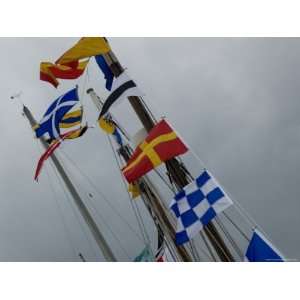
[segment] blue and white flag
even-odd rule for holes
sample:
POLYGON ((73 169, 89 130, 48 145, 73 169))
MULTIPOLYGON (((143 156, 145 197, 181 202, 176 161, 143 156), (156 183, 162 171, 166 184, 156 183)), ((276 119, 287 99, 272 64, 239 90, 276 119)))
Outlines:
POLYGON ((42 136, 48 132, 50 139, 58 139, 60 136, 60 127, 59 125, 65 115, 73 106, 77 104, 79 100, 78 96, 77 87, 70 91, 60 97, 52 103, 44 115, 37 128, 35 129, 36 135, 38 138, 42 136))
POLYGON ((105 60, 103 56, 102 55, 98 55, 94 57, 99 67, 103 73, 106 80, 106 89, 110 91, 111 91, 112 86, 114 78, 114 76, 108 65, 105 60))
POLYGON ((270 241, 269 241, 257 230, 253 231, 253 235, 246 252, 245 259, 245 261, 254 262, 283 262, 284 260, 283 255, 272 245, 270 241))
POLYGON ((196 180, 188 185, 175 196, 170 204, 170 208, 174 213, 177 219, 176 240, 176 244, 180 245, 187 242, 191 239, 218 214, 223 211, 233 203, 224 193, 210 174, 205 170, 196 180))
POLYGON ((116 78, 113 81, 110 95, 108 97, 105 101, 99 116, 98 120, 102 117, 104 117, 109 111, 112 106, 116 105, 123 99, 130 96, 143 96, 142 92, 139 90, 135 82, 129 77, 125 71, 124 71, 116 78))

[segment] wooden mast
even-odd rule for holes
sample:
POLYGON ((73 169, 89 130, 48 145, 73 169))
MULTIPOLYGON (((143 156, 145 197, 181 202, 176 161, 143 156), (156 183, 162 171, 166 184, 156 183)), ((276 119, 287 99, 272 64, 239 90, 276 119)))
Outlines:
MULTIPOLYGON (((210 222, 204 229, 205 233, 213 246, 220 259, 225 262, 234 261, 233 257, 221 236, 212 222, 210 222)), ((170 177, 177 187, 179 191, 190 182, 187 175, 188 175, 184 167, 183 169, 176 158, 170 160, 165 163, 170 177)), ((131 105, 144 127, 148 132, 152 129, 155 124, 153 120, 141 101, 139 97, 134 96, 130 96, 128 99, 131 105)), ((108 53, 103 55, 106 61, 115 77, 118 77, 124 70, 120 63, 112 51, 108 53)), ((163 207, 161 213, 161 214, 166 216, 163 207)), ((173 227, 169 229, 174 232, 175 237, 175 232, 173 227)))
MULTIPOLYGON (((98 227, 81 198, 75 187, 67 175, 58 159, 54 153, 51 156, 51 160, 52 160, 57 170, 64 182, 66 186, 73 198, 74 202, 86 223, 92 234, 98 246, 106 261, 113 262, 117 261, 113 253, 101 232, 98 227)), ((26 106, 23 106, 23 112, 26 117, 30 123, 32 128, 37 125, 37 123, 30 111, 26 106)), ((45 137, 40 137, 40 141, 45 150, 48 149, 48 144, 44 138, 45 137)))
MULTIPOLYGON (((183 246, 177 246, 174 241, 175 241, 175 231, 171 221, 165 212, 163 207, 160 202, 158 194, 148 178, 140 179, 138 183, 142 197, 147 208, 154 219, 155 224, 157 225, 158 229, 162 231, 168 240, 173 246, 176 250, 182 261, 192 261, 191 256, 183 246)), ((98 110, 101 111, 103 103, 93 90, 90 87, 87 91, 98 110)), ((130 158, 131 152, 127 144, 118 149, 119 153, 126 163, 130 158)))

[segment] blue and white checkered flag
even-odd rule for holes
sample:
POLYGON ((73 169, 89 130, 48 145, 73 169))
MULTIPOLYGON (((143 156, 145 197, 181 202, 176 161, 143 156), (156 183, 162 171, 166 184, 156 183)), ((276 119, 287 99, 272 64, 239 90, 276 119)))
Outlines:
POLYGON ((180 245, 187 242, 191 239, 218 214, 223 211, 233 203, 224 193, 210 174, 205 170, 196 180, 188 185, 175 196, 170 204, 170 208, 174 213, 177 219, 176 240, 176 244, 180 245))
POLYGON ((65 114, 70 110, 71 110, 74 105, 78 103, 79 99, 78 96, 77 87, 68 92, 61 96, 56 100, 52 103, 44 115, 42 120, 40 121, 39 126, 35 129, 36 135, 38 138, 42 136, 48 132, 50 139, 57 139, 60 137, 60 133, 59 124, 62 120, 65 114))

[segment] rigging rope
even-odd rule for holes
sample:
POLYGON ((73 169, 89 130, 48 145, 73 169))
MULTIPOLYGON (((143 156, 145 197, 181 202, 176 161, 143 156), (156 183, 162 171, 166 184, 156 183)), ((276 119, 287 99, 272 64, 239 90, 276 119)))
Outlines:
POLYGON ((141 236, 139 234, 131 225, 122 215, 117 209, 98 188, 87 174, 79 168, 75 161, 62 149, 60 149, 61 154, 72 164, 83 178, 87 180, 87 181, 91 186, 105 202, 118 216, 128 227, 137 237, 141 242, 143 240, 141 236))
MULTIPOLYGON (((94 212, 103 223, 108 230, 119 245, 120 248, 124 253, 127 258, 130 259, 130 256, 124 247, 120 240, 115 233, 112 228, 112 227, 109 226, 107 221, 106 220, 100 212, 97 207, 96 204, 90 196, 88 198, 86 195, 91 195, 90 194, 89 191, 85 188, 77 181, 77 186, 81 187, 82 190, 85 190, 85 194, 86 192, 85 198, 87 201, 86 205, 88 209, 90 209, 89 205, 90 206, 94 212)), ((64 167, 68 172, 70 175, 70 168, 69 170, 65 164, 64 167)), ((73 177, 73 181, 75 181, 74 179, 73 177)))
POLYGON ((85 225, 83 222, 82 217, 77 210, 78 209, 75 209, 73 201, 71 201, 70 197, 71 197, 67 190, 66 189, 64 182, 62 182, 62 179, 52 162, 50 162, 50 166, 51 165, 59 183, 61 188, 63 191, 66 197, 73 212, 74 216, 78 223, 92 251, 95 256, 95 260, 96 258, 97 260, 98 254, 95 249, 91 240, 91 237, 85 226, 85 225))
POLYGON ((191 240, 190 242, 189 240, 190 249, 193 256, 196 261, 201 261, 201 259, 198 252, 196 248, 193 240, 191 240))
POLYGON ((200 236, 204 242, 210 254, 212 259, 216 262, 217 261, 216 257, 213 252, 213 249, 212 251, 210 244, 209 246, 209 242, 206 239, 206 238, 203 232, 201 230, 200 232, 200 236))
MULTIPOLYGON (((66 220, 64 216, 62 208, 57 200, 57 193, 54 187, 53 181, 52 180, 50 176, 49 170, 49 166, 47 164, 45 167, 50 189, 53 195, 54 201, 57 208, 58 214, 60 216, 64 230, 66 238, 68 241, 71 248, 74 253, 74 257, 77 257, 77 250, 72 240, 72 236, 69 229, 68 228, 66 220)), ((35 138, 36 145, 38 149, 38 152, 40 152, 42 146, 40 144, 38 140, 36 139, 35 138)), ((41 155, 40 153, 38 154, 41 155)))
POLYGON ((243 253, 228 231, 225 227, 220 220, 218 216, 216 216, 215 219, 216 223, 220 226, 219 227, 225 236, 231 244, 233 248, 239 256, 242 261, 243 259, 244 254, 243 253))
POLYGON ((249 243, 250 241, 250 240, 246 234, 239 228, 241 227, 238 227, 236 223, 231 219, 227 213, 223 211, 223 214, 228 220, 239 232, 249 243))
MULTIPOLYGON (((94 211, 102 222, 104 223, 106 227, 117 242, 122 250, 124 252, 128 259, 130 259, 130 256, 123 245, 121 241, 108 224, 104 217, 103 216, 97 208, 95 204, 95 203, 92 202, 94 201, 90 201, 90 204, 94 211)), ((91 197, 87 198, 88 199, 91 197)))
MULTIPOLYGON (((128 190, 127 185, 124 178, 122 173, 121 172, 121 166, 116 153, 113 146, 112 142, 109 136, 107 135, 108 140, 111 148, 121 176, 122 181, 124 185, 124 187, 128 195, 129 201, 139 225, 141 232, 144 238, 145 246, 150 245, 151 244, 149 236, 143 221, 140 214, 139 209, 136 204, 134 200, 131 197, 128 190)), ((152 253, 153 254, 152 248, 150 246, 150 250, 152 253)))
MULTIPOLYGON (((223 189, 230 198, 234 203, 234 205, 237 210, 246 220, 252 229, 254 227, 259 227, 257 223, 255 221, 246 211, 241 205, 239 202, 235 201, 231 194, 229 193, 223 188, 223 189)), ((185 140, 178 134, 178 135, 183 142, 188 146, 189 150, 193 156, 197 159, 204 171, 206 168, 204 163, 201 159, 193 150, 185 140)), ((215 176, 214 177, 215 181, 221 186, 215 176)))
POLYGON ((139 97, 141 100, 148 113, 149 113, 155 123, 157 123, 157 120, 147 104, 144 100, 143 97, 139 97))

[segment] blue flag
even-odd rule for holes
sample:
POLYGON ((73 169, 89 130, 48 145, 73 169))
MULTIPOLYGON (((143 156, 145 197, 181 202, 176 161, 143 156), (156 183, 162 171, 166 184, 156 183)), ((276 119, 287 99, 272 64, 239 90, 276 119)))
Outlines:
POLYGON ((232 205, 232 201, 225 194, 211 175, 205 170, 196 180, 183 188, 173 199, 170 205, 171 210, 173 211, 177 219, 176 238, 176 244, 180 245, 186 243, 191 239, 216 216, 228 207, 232 205))
POLYGON ((255 230, 246 252, 245 259, 246 261, 253 262, 283 262, 284 260, 283 256, 280 254, 278 250, 274 248, 274 247, 259 231, 255 230))
POLYGON ((103 73, 106 80, 106 89, 110 91, 111 91, 113 80, 114 76, 106 62, 103 56, 102 55, 98 55, 94 57, 99 67, 103 73))
POLYGON ((48 132, 50 139, 58 139, 60 136, 60 127, 59 125, 63 119, 65 115, 73 106, 77 104, 79 100, 78 96, 77 87, 70 91, 60 97, 52 103, 44 115, 37 128, 35 129, 36 135, 38 138, 42 136, 48 132))
POLYGON ((122 137, 117 127, 116 127, 113 133, 112 134, 114 137, 116 142, 119 146, 123 146, 123 142, 122 137))

